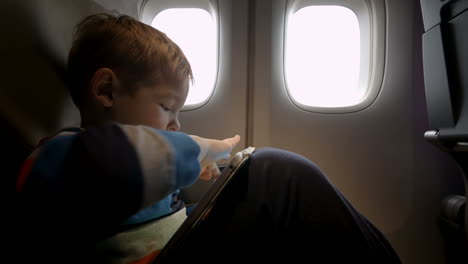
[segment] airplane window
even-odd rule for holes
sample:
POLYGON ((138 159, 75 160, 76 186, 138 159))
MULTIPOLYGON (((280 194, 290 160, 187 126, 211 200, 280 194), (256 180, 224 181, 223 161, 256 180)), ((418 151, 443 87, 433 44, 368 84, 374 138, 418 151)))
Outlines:
POLYGON ((361 55, 360 30, 358 19, 355 13, 350 8, 339 6, 306 6, 289 16, 286 28, 284 68, 288 92, 294 101, 306 106, 321 107, 339 107, 355 105, 361 102, 366 94, 368 88, 360 84, 361 55))
POLYGON ((156 15, 152 22, 152 26, 165 33, 175 42, 179 45, 190 62, 195 80, 189 91, 185 106, 196 106, 202 104, 208 100, 214 89, 217 71, 217 33, 215 20, 206 10, 198 8, 171 8, 162 11, 156 15))

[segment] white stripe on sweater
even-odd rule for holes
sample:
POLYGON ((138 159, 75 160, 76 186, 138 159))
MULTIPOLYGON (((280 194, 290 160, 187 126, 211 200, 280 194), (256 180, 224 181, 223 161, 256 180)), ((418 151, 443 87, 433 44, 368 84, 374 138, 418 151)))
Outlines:
POLYGON ((142 208, 149 206, 156 201, 160 200, 175 191, 175 174, 176 170, 173 166, 175 157, 171 146, 162 135, 158 134, 156 130, 146 126, 119 125, 127 136, 129 140, 136 150, 141 167, 144 179, 144 192, 143 197, 144 199, 142 208))

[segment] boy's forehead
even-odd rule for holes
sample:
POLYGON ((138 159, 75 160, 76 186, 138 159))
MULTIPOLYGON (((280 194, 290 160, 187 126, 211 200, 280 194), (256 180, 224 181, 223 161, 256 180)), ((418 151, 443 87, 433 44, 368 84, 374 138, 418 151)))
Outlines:
POLYGON ((189 85, 188 80, 187 82, 177 83, 169 83, 167 82, 159 84, 161 85, 156 85, 156 87, 152 87, 155 89, 155 93, 160 96, 182 97, 186 98, 188 91, 189 85))

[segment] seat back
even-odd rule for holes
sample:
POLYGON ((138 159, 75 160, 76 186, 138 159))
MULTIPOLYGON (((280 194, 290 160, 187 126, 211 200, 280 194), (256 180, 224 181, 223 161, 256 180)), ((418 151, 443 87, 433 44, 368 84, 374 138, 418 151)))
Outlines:
MULTIPOLYGON (((425 133, 425 139, 434 144, 444 151, 449 152, 456 161, 463 172, 465 180, 465 194, 467 189, 468 163, 468 0, 449 0, 445 1, 435 0, 420 0, 424 24, 423 45, 423 58, 424 76, 429 126, 430 130, 425 133)), ((445 199, 443 211, 459 228, 467 237, 468 215, 464 196, 454 195, 445 199)))

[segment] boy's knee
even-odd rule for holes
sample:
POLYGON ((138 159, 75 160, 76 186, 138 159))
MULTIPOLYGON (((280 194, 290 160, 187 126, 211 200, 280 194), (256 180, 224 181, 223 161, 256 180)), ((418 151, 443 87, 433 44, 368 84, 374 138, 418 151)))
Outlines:
POLYGON ((300 193, 307 193, 311 192, 316 193, 312 196, 323 195, 324 193, 331 194, 335 194, 336 190, 334 186, 322 170, 312 161, 296 153, 274 148, 260 148, 253 153, 250 160, 249 171, 249 181, 251 185, 254 185, 261 189, 259 186, 263 186, 270 192, 281 192, 276 189, 285 190, 286 185, 290 189, 300 193))
POLYGON ((316 175, 324 178, 325 176, 321 169, 312 161, 296 153, 275 148, 259 148, 252 154, 251 161, 251 169, 262 172, 266 172, 270 175, 283 174, 294 175, 316 175))

